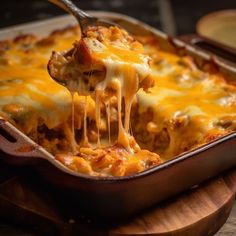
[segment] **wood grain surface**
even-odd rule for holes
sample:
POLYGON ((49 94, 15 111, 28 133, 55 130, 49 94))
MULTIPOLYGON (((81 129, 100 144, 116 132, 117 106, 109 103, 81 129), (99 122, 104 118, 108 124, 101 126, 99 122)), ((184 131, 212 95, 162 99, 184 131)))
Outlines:
POLYGON ((236 201, 234 201, 234 205, 229 217, 226 222, 223 226, 215 235, 216 236, 235 236, 236 230, 236 201))
POLYGON ((110 235, 192 235, 212 235, 219 230, 219 229, 226 221, 232 208, 236 191, 236 171, 231 171, 223 176, 210 181, 197 188, 187 192, 165 203, 161 204, 147 213, 134 219, 129 223, 118 227, 110 231, 110 235))
POLYGON ((81 235, 104 236, 157 235, 179 235, 183 236, 187 235, 196 236, 214 235, 226 221, 232 208, 236 191, 236 171, 230 171, 199 186, 196 186, 182 194, 146 211, 146 213, 141 214, 129 220, 125 223, 113 222, 113 226, 106 224, 100 225, 95 222, 85 221, 72 209, 67 209, 66 204, 56 199, 57 193, 51 193, 50 187, 45 183, 40 183, 29 175, 18 176, 2 179, 0 185, 0 216, 12 223, 17 221, 17 224, 26 228, 32 227, 40 235, 81 235))

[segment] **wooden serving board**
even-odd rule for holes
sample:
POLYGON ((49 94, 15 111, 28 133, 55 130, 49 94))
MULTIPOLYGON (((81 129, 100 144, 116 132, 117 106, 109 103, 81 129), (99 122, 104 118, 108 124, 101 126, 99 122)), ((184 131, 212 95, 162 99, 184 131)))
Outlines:
POLYGON ((0 216, 12 223, 20 225, 27 228, 31 227, 42 235, 82 235, 103 236, 108 235, 112 236, 149 235, 179 235, 183 236, 187 235, 191 236, 212 235, 224 224, 228 217, 234 201, 236 190, 236 171, 234 170, 228 172, 215 179, 211 180, 180 195, 154 207, 146 212, 124 222, 98 223, 85 218, 80 215, 75 203, 73 209, 69 208, 64 200, 62 192, 56 192, 45 182, 36 177, 35 174, 27 170, 19 171, 0 162, 0 216))

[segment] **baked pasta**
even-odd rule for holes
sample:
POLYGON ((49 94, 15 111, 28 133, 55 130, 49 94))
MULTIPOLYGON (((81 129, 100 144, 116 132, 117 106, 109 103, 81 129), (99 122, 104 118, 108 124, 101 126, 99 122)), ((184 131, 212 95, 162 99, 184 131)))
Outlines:
MULTIPOLYGON (((188 151, 212 140, 235 130, 236 94, 236 89, 234 85, 227 82, 223 75, 209 64, 200 69, 191 57, 178 55, 174 53, 161 50, 158 41, 152 36, 135 36, 135 39, 144 45, 144 53, 152 60, 151 67, 151 76, 144 76, 138 86, 139 90, 132 101, 132 106, 130 120, 127 125, 125 113, 122 108, 119 116, 117 101, 117 96, 113 96, 113 90, 109 96, 109 103, 103 102, 99 108, 99 122, 96 122, 97 106, 93 94, 81 94, 75 93, 73 97, 73 110, 71 94, 68 90, 51 79, 47 71, 47 64, 52 51, 59 52, 66 51, 61 56, 66 60, 72 51, 68 50, 73 43, 80 40, 80 30, 76 27, 69 27, 52 33, 47 37, 41 39, 33 35, 23 35, 11 40, 1 41, 0 46, 0 115, 8 120, 23 132, 54 155, 60 161, 73 170, 90 175, 106 175, 123 176, 139 172, 156 165, 183 152, 188 151), (124 128, 129 129, 129 144, 136 153, 140 152, 140 155, 132 155, 121 144, 116 142, 119 129, 119 119, 125 123, 124 128), (96 147, 99 139, 101 143, 101 148, 96 147), (71 126, 73 116, 74 134, 71 126)), ((89 81, 89 86, 94 87, 104 75, 104 71, 100 66, 98 70, 88 71, 85 64, 82 72, 86 82, 86 76, 93 79, 89 81)), ((134 43, 138 50, 143 50, 139 43, 134 43)), ((74 44, 74 48, 78 50, 78 44, 74 44)))
POLYGON ((80 40, 74 43, 74 47, 66 52, 53 52, 48 65, 48 69, 51 76, 58 82, 63 84, 68 88, 72 95, 76 92, 80 95, 89 96, 96 101, 95 117, 97 132, 97 147, 90 143, 87 137, 87 131, 90 127, 87 123, 87 113, 85 105, 83 130, 84 128, 84 134, 78 148, 74 148, 74 156, 72 159, 68 154, 60 156, 59 160, 65 164, 69 162, 70 169, 78 159, 82 157, 88 161, 90 167, 93 162, 93 169, 88 170, 90 175, 97 165, 103 173, 121 176, 137 172, 160 163, 160 159, 158 155, 147 150, 142 150, 138 145, 130 134, 130 119, 131 107, 137 91, 141 88, 146 90, 153 85, 154 80, 151 75, 150 61, 150 57, 144 53, 143 46, 133 38, 124 30, 117 27, 99 27, 89 27, 80 40), (113 143, 111 143, 110 116, 110 100, 116 101, 117 118, 118 134, 113 143), (106 107, 105 112, 108 130, 107 134, 108 144, 102 147, 100 139, 100 133, 101 111, 102 106, 106 107), (123 125, 122 112, 124 115, 124 123, 123 125), (122 103, 124 108, 122 111, 122 103))

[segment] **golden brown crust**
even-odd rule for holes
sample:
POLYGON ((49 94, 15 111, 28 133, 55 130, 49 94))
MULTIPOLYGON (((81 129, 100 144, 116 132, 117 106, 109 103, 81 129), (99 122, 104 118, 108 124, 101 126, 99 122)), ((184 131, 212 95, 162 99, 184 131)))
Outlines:
MULTIPOLYGON (((72 169, 83 173, 92 174, 102 173, 110 175, 120 176, 132 174, 160 164, 160 157, 147 153, 147 160, 133 163, 121 158, 115 159, 112 154, 102 149, 95 154, 82 155, 82 151, 76 157, 68 154, 71 150, 69 147, 70 143, 70 132, 71 118, 70 111, 58 110, 58 117, 54 116, 55 120, 59 119, 60 123, 54 126, 50 126, 48 121, 52 118, 48 114, 54 111, 52 101, 49 101, 49 109, 45 109, 47 99, 51 99, 59 93, 67 93, 60 88, 49 98, 45 94, 51 91, 45 86, 41 86, 45 80, 49 84, 51 89, 55 89, 54 85, 48 78, 45 67, 49 53, 53 50, 59 51, 67 49, 76 40, 74 55, 79 62, 88 65, 93 60, 83 41, 79 42, 80 36, 79 27, 69 27, 54 32, 42 39, 30 34, 19 36, 12 40, 0 41, 0 64, 1 68, 0 83, 1 88, 0 97, 9 87, 1 101, 12 94, 10 88, 15 88, 13 98, 21 86, 20 82, 28 76, 31 80, 26 80, 23 91, 19 100, 15 98, 0 106, 0 114, 52 153, 57 155, 57 159, 72 169), (32 104, 29 106, 22 103, 20 99, 27 99, 22 94, 26 94, 30 98, 34 98, 38 110, 34 109, 32 104), (28 91, 35 76, 41 75, 35 85, 36 90, 28 91), (44 111, 39 116, 37 112, 40 109, 44 111), (21 69, 16 66, 18 62, 21 63, 21 69), (24 75, 26 71, 32 71, 37 71, 24 75), (11 72, 17 67, 16 74, 11 72), (63 112, 64 118, 59 117, 63 112), (7 70, 5 75, 2 69, 7 70), (80 54, 82 50, 86 51, 80 54), (67 155, 61 154, 65 152, 67 155)), ((236 90, 234 85, 230 85, 219 72, 217 66, 209 62, 202 65, 202 69, 208 73, 201 72, 192 57, 169 54, 159 50, 159 42, 153 37, 138 37, 139 42, 145 44, 146 50, 153 60, 152 66, 157 68, 157 72, 163 72, 156 80, 158 87, 164 77, 173 87, 181 84, 186 88, 185 93, 191 91, 195 85, 200 86, 210 84, 204 89, 208 92, 200 92, 193 105, 199 101, 214 87, 214 95, 220 89, 223 95, 207 101, 212 103, 208 110, 204 112, 208 115, 212 107, 219 102, 223 104, 220 109, 225 109, 227 114, 214 114, 209 126, 206 118, 194 114, 190 115, 178 104, 181 113, 168 117, 164 112, 173 103, 182 98, 167 96, 164 106, 151 104, 147 110, 138 98, 134 107, 131 122, 134 135, 141 147, 160 153, 161 157, 177 155, 236 130, 235 105, 235 98, 236 90), (156 119, 156 110, 160 119, 156 119), (227 109, 231 110, 231 114, 227 109)), ((81 141, 83 134, 83 123, 85 106, 84 99, 80 97, 75 104, 75 124, 77 142, 81 141)), ((96 143, 98 135, 94 114, 95 105, 93 104, 88 111, 89 115, 87 122, 91 124, 87 134, 90 142, 96 143)), ((111 40, 119 40, 120 32, 115 31, 111 34, 102 28, 95 32, 91 28, 87 33, 92 36, 96 32, 96 38, 102 41, 105 34, 111 40)), ((112 134, 117 134, 117 100, 113 97, 110 104, 111 108, 111 113, 110 117, 112 134)), ((101 106, 102 118, 100 136, 105 137, 108 130, 105 113, 106 106, 101 106)), ((122 36, 139 50, 139 45, 131 38, 121 31, 122 36)), ((98 71, 93 71, 95 77, 90 80, 92 88, 97 84, 98 71)), ((59 104, 57 108, 65 106, 64 102, 65 96, 53 102, 59 104)), ((144 79, 141 85, 144 89, 151 86, 150 81, 144 79)), ((71 57, 73 51, 66 51, 66 61, 71 57)), ((105 68, 98 67, 101 73, 100 78, 104 77, 105 68)), ((169 92, 174 88, 165 85, 169 92)), ((88 72, 85 65, 82 72, 88 72)), ((187 100, 192 99, 190 95, 187 100)), ((120 154, 125 150, 120 150, 120 154)), ((56 74, 57 70, 52 72, 56 74)), ((174 110, 171 114, 175 114, 174 110)))
MULTIPOLYGON (((87 93, 94 91, 96 85, 106 78, 107 68, 105 62, 107 60, 114 60, 113 64, 122 63, 130 63, 132 66, 134 62, 126 62, 126 57, 117 58, 113 59, 115 53, 126 53, 129 57, 128 53, 136 52, 134 58, 143 54, 143 45, 137 41, 124 30, 117 27, 106 28, 106 27, 99 26, 97 27, 89 27, 84 36, 79 40, 74 43, 72 48, 63 52, 53 52, 48 64, 48 70, 51 77, 68 87, 69 81, 76 81, 79 85, 79 79, 86 86, 82 86, 88 89, 87 93), (114 51, 113 45, 116 47, 115 52, 114 51), (105 55, 108 53, 109 51, 109 55, 105 55)), ((141 79, 139 86, 146 90, 154 85, 154 79, 149 75, 141 79)), ((146 65, 146 60, 138 58, 140 62, 135 62, 141 66, 146 65)), ((112 86, 107 89, 111 92, 113 91, 112 86)), ((148 59, 148 64, 150 64, 151 58, 148 59)))
POLYGON ((60 154, 56 155, 56 159, 74 171, 91 175, 96 175, 101 176, 105 175, 112 176, 124 176, 129 175, 140 172, 148 168, 158 165, 162 162, 159 155, 150 152, 146 150, 137 150, 136 155, 142 155, 142 158, 135 158, 134 154, 134 160, 130 161, 128 157, 130 154, 122 147, 118 145, 113 145, 115 146, 104 148, 99 148, 94 150, 90 148, 81 148, 79 153, 76 156, 72 154, 60 154))

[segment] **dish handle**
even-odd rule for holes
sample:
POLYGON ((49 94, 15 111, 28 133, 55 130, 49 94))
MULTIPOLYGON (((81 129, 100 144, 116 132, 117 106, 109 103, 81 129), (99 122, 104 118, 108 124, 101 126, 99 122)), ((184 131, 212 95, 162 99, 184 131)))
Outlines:
POLYGON ((236 65, 236 49, 230 47, 218 42, 204 37, 199 35, 194 34, 191 34, 187 35, 179 36, 178 38, 183 41, 194 46, 203 50, 213 55, 215 55, 227 61, 236 65))
POLYGON ((19 163, 24 161, 22 160, 30 160, 34 158, 45 158, 46 154, 45 155, 43 151, 42 153, 41 147, 30 139, 2 117, 0 115, 0 150, 4 153, 13 157, 17 157, 18 161, 17 162, 19 163), (23 158, 18 158, 21 157, 23 158))

